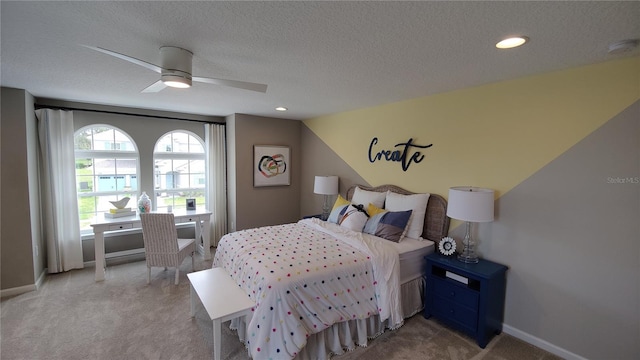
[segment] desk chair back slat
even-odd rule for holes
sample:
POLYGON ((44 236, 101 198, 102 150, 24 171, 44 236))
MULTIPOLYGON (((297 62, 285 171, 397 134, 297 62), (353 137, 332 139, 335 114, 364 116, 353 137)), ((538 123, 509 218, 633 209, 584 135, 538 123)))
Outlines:
POLYGON ((149 213, 140 215, 143 232, 143 238, 145 250, 145 254, 148 271, 148 284, 150 281, 150 267, 176 267, 176 279, 175 283, 178 284, 179 268, 187 254, 192 256, 192 269, 193 267, 193 254, 195 250, 195 239, 178 239, 174 216, 172 213, 149 213))

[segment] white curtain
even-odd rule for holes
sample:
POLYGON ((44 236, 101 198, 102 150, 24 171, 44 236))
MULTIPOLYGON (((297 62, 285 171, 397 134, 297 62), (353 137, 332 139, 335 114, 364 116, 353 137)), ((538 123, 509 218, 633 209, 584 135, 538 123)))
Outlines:
POLYGON ((83 268, 83 260, 77 200, 75 172, 73 112, 68 111, 45 109, 36 110, 42 165, 42 174, 40 179, 42 195, 42 213, 44 236, 47 245, 48 261, 48 273, 56 273, 73 269, 83 268))
POLYGON ((210 237, 213 246, 216 246, 220 238, 227 233, 227 204, 226 181, 226 153, 225 126, 217 124, 205 124, 206 162, 208 179, 207 190, 208 188, 207 201, 209 210, 213 213, 211 222, 210 237))

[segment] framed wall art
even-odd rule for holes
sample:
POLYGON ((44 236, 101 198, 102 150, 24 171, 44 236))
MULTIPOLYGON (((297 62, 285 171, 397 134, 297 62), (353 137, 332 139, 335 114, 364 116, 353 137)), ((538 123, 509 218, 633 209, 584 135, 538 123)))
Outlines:
POLYGON ((290 148, 287 146, 265 145, 254 145, 254 187, 275 186, 286 186, 290 185, 290 148))

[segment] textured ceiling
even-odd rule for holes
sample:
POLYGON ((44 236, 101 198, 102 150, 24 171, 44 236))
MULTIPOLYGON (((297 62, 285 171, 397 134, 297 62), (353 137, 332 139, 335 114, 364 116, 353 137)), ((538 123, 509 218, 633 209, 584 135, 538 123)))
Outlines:
POLYGON ((180 1, 92 2, 19 2, 1 1, 1 86, 25 89, 37 97, 197 114, 222 116, 239 113, 297 119, 304 119, 541 73, 601 62, 627 56, 638 56, 638 50, 619 55, 607 54, 608 45, 619 40, 640 38, 640 2, 584 2, 580 1, 558 2, 323 2, 186 2, 180 1), (158 93, 139 93, 158 78, 158 74, 144 68, 85 48, 81 44, 98 46, 158 64, 160 45, 182 46, 194 53, 193 72, 196 76, 214 77, 268 84, 267 93, 262 93, 198 83, 186 90, 166 89, 158 93), (528 35, 532 40, 523 47, 507 51, 495 50, 494 43, 513 34, 528 35), (276 112, 274 108, 281 105, 291 109, 285 113, 276 112))

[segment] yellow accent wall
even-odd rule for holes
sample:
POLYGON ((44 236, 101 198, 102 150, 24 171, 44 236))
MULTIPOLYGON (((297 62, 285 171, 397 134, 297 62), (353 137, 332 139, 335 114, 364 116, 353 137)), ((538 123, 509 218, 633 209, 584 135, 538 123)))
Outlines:
POLYGON ((373 185, 392 183, 417 192, 432 192, 447 196, 448 187, 459 185, 471 185, 495 189, 497 197, 507 192, 640 98, 640 57, 630 58, 492 84, 306 120, 305 124, 363 178, 373 185), (412 138, 417 145, 433 144, 432 148, 420 150, 425 157, 422 162, 412 164, 405 173, 398 162, 378 161, 371 163, 367 157, 370 141, 375 137, 379 138, 374 150, 398 150, 393 146, 412 138))

